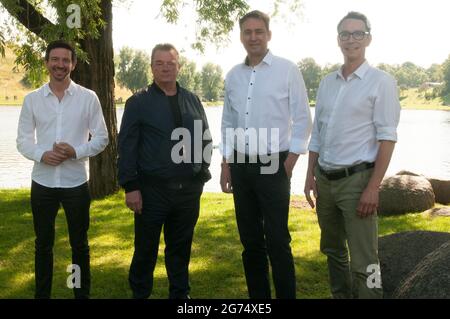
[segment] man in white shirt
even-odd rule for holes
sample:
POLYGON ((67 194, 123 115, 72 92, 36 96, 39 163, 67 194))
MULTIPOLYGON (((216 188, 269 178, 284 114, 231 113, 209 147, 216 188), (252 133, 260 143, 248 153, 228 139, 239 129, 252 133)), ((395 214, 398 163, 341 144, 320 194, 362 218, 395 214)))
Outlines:
POLYGON ((55 233, 55 219, 61 203, 66 215, 72 252, 72 263, 81 274, 80 286, 75 285, 74 292, 75 298, 82 299, 89 298, 90 288, 90 270, 88 238, 90 198, 87 180, 87 168, 88 158, 102 152, 108 143, 108 134, 99 101, 95 93, 73 82, 69 76, 76 66, 76 54, 72 46, 64 41, 58 40, 49 44, 46 50, 45 61, 50 77, 50 82, 25 97, 18 124, 17 148, 22 155, 34 162, 32 174, 31 200, 34 228, 36 236, 35 247, 35 279, 36 285, 35 298, 50 298, 53 272, 53 249, 55 233))
POLYGON ((309 161, 304 191, 310 206, 315 208, 310 193, 312 191, 317 200, 317 212, 321 233, 320 249, 327 256, 331 291, 334 298, 382 298, 381 277, 378 256, 377 208, 379 201, 379 187, 389 164, 397 137, 396 131, 400 112, 396 81, 392 76, 369 65, 365 58, 365 48, 371 43, 370 24, 366 17, 358 12, 349 12, 338 24, 338 42, 344 57, 344 64, 340 69, 326 76, 321 82, 318 90, 314 123, 309 149, 309 161))
POLYGON ((233 193, 237 223, 241 241, 244 248, 242 255, 249 297, 259 299, 271 298, 268 256, 272 269, 272 275, 277 298, 296 298, 295 269, 290 244, 291 239, 288 227, 288 219, 290 195, 290 178, 295 164, 300 154, 307 152, 307 143, 312 126, 308 100, 303 78, 297 66, 288 60, 275 56, 268 50, 268 42, 271 38, 268 16, 260 11, 252 11, 240 19, 240 38, 247 52, 245 63, 238 64, 228 73, 225 82, 225 99, 222 120, 222 137, 221 150, 223 157, 221 176, 221 188, 226 193, 233 193))

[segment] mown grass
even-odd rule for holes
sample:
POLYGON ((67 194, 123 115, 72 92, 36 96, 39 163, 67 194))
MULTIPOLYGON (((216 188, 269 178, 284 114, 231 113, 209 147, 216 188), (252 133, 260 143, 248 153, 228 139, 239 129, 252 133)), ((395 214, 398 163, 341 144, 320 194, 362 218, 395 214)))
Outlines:
POLYGON ((416 88, 412 88, 402 91, 400 98, 401 98, 400 104, 403 109, 408 109, 431 110, 450 110, 450 107, 442 97, 438 97, 431 99, 427 100, 425 97, 426 92, 431 93, 433 89, 429 89, 426 91, 421 91, 416 88))
MULTIPOLYGON (((235 222, 232 197, 228 194, 208 193, 202 196, 200 217, 195 232, 190 269, 192 293, 192 298, 247 298, 246 288, 241 259, 241 247, 235 222)), ((92 298, 130 298, 127 276, 133 250, 133 216, 123 203, 123 191, 102 200, 93 201, 91 208, 91 221, 89 233, 91 252, 92 298)), ((34 234, 29 199, 29 189, 20 190, 0 190, 0 298, 32 298, 34 286, 34 234)), ((290 227, 297 277, 297 298, 329 298, 328 279, 325 257, 318 251, 320 233, 315 214, 310 210, 291 207, 290 227)), ((71 263, 66 222, 63 212, 59 212, 56 223, 56 235, 54 251, 55 259, 52 298, 73 298, 72 291, 66 287, 67 276, 66 267, 71 263)), ((432 218, 425 214, 416 213, 401 216, 380 218, 380 235, 409 230, 423 230, 446 231, 450 230, 450 218, 440 217, 432 218)), ((151 298, 167 298, 168 288, 163 256, 164 243, 161 237, 160 252, 155 272, 154 290, 151 298)), ((296 196, 296 200, 302 199, 296 196)))

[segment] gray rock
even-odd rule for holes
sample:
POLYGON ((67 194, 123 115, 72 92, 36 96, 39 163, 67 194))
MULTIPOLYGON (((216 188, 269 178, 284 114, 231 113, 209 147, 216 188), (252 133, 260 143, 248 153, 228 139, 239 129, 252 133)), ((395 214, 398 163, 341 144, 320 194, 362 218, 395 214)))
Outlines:
POLYGON ((394 292, 394 298, 403 299, 450 299, 450 240, 440 247, 426 256, 411 272, 400 287, 394 292))
POLYGON ((435 201, 438 203, 443 204, 445 205, 450 204, 450 180, 440 180, 438 179, 430 178, 427 180, 431 183, 435 196, 435 201))
POLYGON ((424 213, 429 213, 431 217, 435 217, 440 216, 450 217, 450 207, 447 206, 443 207, 436 207, 429 210, 424 213))
POLYGON ((379 256, 384 294, 384 298, 391 298, 394 292, 402 283, 406 279, 408 275, 423 258, 438 248, 444 243, 450 241, 450 233, 444 232, 418 231, 408 231, 385 236, 379 238, 379 256))
POLYGON ((396 215, 414 212, 422 212, 434 206, 435 200, 433 189, 430 183, 425 177, 405 175, 396 175, 384 179, 381 185, 379 195, 380 201, 378 213, 381 215, 396 215))
POLYGON ((405 175, 416 176, 420 176, 422 175, 418 174, 405 170, 402 170, 395 174, 396 175, 405 175))

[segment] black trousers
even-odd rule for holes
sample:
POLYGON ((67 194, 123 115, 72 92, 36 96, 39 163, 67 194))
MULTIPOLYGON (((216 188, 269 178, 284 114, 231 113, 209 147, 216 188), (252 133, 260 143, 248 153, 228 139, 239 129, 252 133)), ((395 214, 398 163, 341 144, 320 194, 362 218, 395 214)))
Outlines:
POLYGON ((81 287, 75 287, 74 292, 75 298, 80 299, 89 298, 90 290, 90 261, 88 239, 87 233, 89 226, 89 220, 90 196, 87 182, 79 187, 69 188, 49 188, 41 185, 33 181, 31 189, 31 203, 33 218, 34 228, 36 236, 35 245, 35 281, 36 285, 35 298, 50 298, 51 294, 53 271, 53 250, 55 235, 55 220, 61 203, 64 209, 68 226, 70 244, 72 251, 72 264, 80 266, 81 280, 81 287))
POLYGON ((169 298, 175 299, 188 297, 190 290, 188 269, 190 258, 194 229, 199 216, 200 198, 203 188, 203 183, 196 182, 177 189, 156 183, 141 183, 141 190, 143 205, 142 214, 135 214, 135 249, 129 272, 129 282, 134 298, 143 299, 148 298, 151 294, 153 286, 153 275, 157 259, 161 231, 164 226, 165 256, 165 264, 169 282, 169 298))
POLYGON ((242 256, 249 297, 253 299, 271 299, 271 293, 269 277, 269 257, 272 270, 272 275, 277 298, 292 299, 296 298, 296 284, 294 263, 290 245, 291 238, 288 228, 288 219, 290 195, 290 183, 283 165, 286 155, 282 155, 280 159, 279 168, 275 174, 261 174, 261 168, 264 164, 258 163, 230 164, 235 208, 238 229, 244 250, 242 256))

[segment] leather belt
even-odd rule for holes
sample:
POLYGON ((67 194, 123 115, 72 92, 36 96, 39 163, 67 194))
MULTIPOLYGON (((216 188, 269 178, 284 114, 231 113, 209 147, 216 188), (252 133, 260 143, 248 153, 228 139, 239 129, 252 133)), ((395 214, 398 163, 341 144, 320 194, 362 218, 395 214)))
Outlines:
POLYGON ((370 163, 364 162, 353 166, 341 169, 329 171, 327 171, 318 166, 320 173, 325 176, 328 180, 338 180, 352 175, 355 173, 369 169, 374 167, 375 163, 374 162, 370 163))

